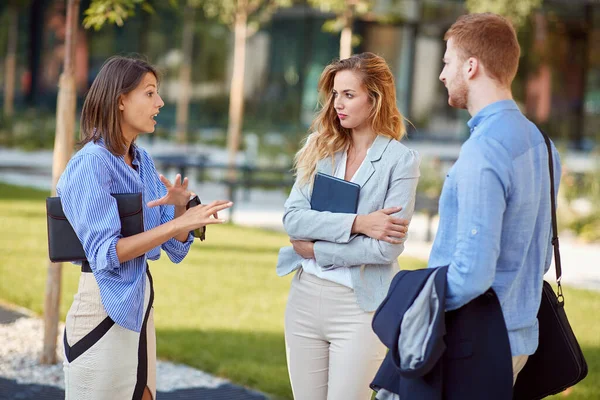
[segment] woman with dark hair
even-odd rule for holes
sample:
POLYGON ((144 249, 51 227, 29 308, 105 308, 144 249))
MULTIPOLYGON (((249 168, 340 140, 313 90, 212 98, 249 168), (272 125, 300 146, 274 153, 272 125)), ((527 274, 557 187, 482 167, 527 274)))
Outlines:
POLYGON ((285 337, 288 368, 295 399, 314 400, 368 400, 371 395, 369 385, 385 355, 385 348, 371 329, 372 314, 386 295, 391 281, 398 268, 398 256, 402 253, 408 223, 413 213, 420 161, 419 155, 399 142, 405 133, 403 118, 397 107, 393 75, 384 59, 371 53, 362 53, 330 64, 323 71, 318 86, 323 102, 311 129, 312 133, 296 156, 295 165, 297 180, 285 205, 283 223, 293 246, 280 249, 277 271, 280 276, 298 271, 293 278, 285 315, 285 337), (354 214, 322 212, 311 209, 312 184, 317 171, 361 185, 357 210, 354 214))
POLYGON ((147 260, 158 260, 162 248, 174 263, 181 262, 188 252, 193 239, 191 231, 210 224, 222 223, 217 213, 231 206, 232 202, 220 201, 185 209, 193 194, 188 189, 188 180, 177 175, 173 183, 157 173, 152 160, 146 151, 134 143, 138 135, 153 132, 156 124, 155 118, 164 104, 158 93, 159 80, 156 70, 145 61, 124 57, 113 57, 106 61, 91 86, 84 103, 81 116, 81 148, 69 162, 57 185, 64 212, 82 244, 87 258, 83 263, 78 290, 66 318, 64 371, 66 399, 106 400, 121 399, 152 399, 156 397, 156 355, 153 313, 153 286, 147 260), (122 237, 117 204, 112 194, 142 192, 144 232, 128 237, 122 237))

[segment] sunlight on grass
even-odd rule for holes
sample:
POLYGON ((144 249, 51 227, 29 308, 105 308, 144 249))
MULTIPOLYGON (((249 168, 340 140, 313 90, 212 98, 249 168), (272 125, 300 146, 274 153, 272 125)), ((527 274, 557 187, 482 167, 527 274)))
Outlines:
MULTIPOLYGON (((284 399, 291 399, 291 393, 286 366, 283 333, 283 317, 291 276, 280 278, 275 275, 275 267, 278 249, 288 244, 287 235, 276 232, 227 225, 208 227, 206 242, 195 242, 189 255, 181 264, 172 264, 164 254, 160 261, 151 263, 150 267, 155 283, 155 317, 159 357, 190 365, 284 399)), ((26 307, 41 315, 48 263, 45 209, 44 200, 46 192, 0 185, 0 219, 4 228, 0 234, 0 299, 26 307)), ((573 390, 568 400, 598 399, 600 395, 600 322, 596 316, 600 307, 600 293, 565 288, 567 312, 589 363, 590 373, 588 378, 573 390)), ((77 267, 64 263, 61 302, 61 316, 63 320, 72 301, 80 273, 77 267)), ((424 267, 424 262, 401 256, 400 261, 403 268, 412 269, 424 267)))

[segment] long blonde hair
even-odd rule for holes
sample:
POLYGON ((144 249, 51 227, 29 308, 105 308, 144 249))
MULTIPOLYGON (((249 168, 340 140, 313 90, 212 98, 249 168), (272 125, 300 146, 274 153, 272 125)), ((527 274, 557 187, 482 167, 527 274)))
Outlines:
POLYGON ((294 161, 294 169, 299 178, 300 184, 305 184, 312 181, 316 171, 317 162, 327 157, 333 157, 335 153, 349 146, 352 140, 351 130, 341 126, 334 106, 333 87, 335 74, 343 70, 350 70, 356 72, 361 78, 371 100, 371 109, 369 115, 372 130, 377 134, 400 140, 406 133, 403 117, 397 108, 394 78, 385 60, 381 57, 369 52, 365 52, 346 59, 334 61, 326 67, 321 75, 318 85, 321 107, 312 124, 310 130, 311 134, 305 139, 303 146, 296 155, 294 161))

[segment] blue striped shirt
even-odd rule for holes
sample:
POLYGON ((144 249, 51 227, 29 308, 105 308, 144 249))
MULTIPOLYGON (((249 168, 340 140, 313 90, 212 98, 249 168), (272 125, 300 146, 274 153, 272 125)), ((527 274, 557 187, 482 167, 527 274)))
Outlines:
POLYGON ((188 252, 193 239, 191 233, 184 244, 173 237, 159 247, 153 248, 144 255, 120 264, 116 252, 117 241, 122 237, 120 233, 120 221, 115 198, 110 194, 129 193, 142 193, 144 228, 150 230, 173 219, 175 207, 166 205, 150 208, 146 206, 147 202, 160 198, 166 194, 166 188, 160 181, 152 159, 145 150, 134 145, 133 169, 127 165, 123 156, 115 156, 104 147, 103 140, 96 143, 88 143, 72 157, 57 185, 57 192, 60 197, 65 215, 79 238, 99 286, 102 303, 108 315, 118 324, 127 329, 139 332, 142 327, 146 261, 159 259, 161 246, 173 262, 180 263, 188 252))

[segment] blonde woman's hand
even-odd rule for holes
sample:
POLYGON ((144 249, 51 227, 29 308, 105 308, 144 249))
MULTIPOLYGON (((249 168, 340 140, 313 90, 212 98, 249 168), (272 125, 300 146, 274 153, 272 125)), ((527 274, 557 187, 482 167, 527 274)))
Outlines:
POLYGON ((297 240, 290 239, 290 243, 291 243, 296 253, 305 259, 315 259, 314 248, 314 242, 309 241, 297 240))
POLYGON ((179 230, 187 232, 195 230, 207 225, 214 224, 221 224, 227 221, 218 218, 218 212, 229 208, 234 204, 230 201, 226 200, 217 200, 207 204, 201 204, 197 206, 189 208, 185 213, 176 219, 179 224, 179 230))
POLYGON ((366 215, 357 215, 352 228, 352 233, 360 233, 375 239, 385 241, 392 244, 401 244, 401 239, 405 237, 408 229, 409 221, 401 218, 395 217, 391 215, 400 211, 403 207, 393 207, 382 209, 366 215))
POLYGON ((161 174, 159 174, 159 178, 165 186, 167 190, 166 195, 159 199, 153 200, 147 203, 147 207, 153 207, 161 205, 173 205, 177 207, 185 207, 187 204, 192 194, 188 189, 188 179, 186 176, 181 182, 181 175, 177 173, 173 184, 165 177, 161 174))

